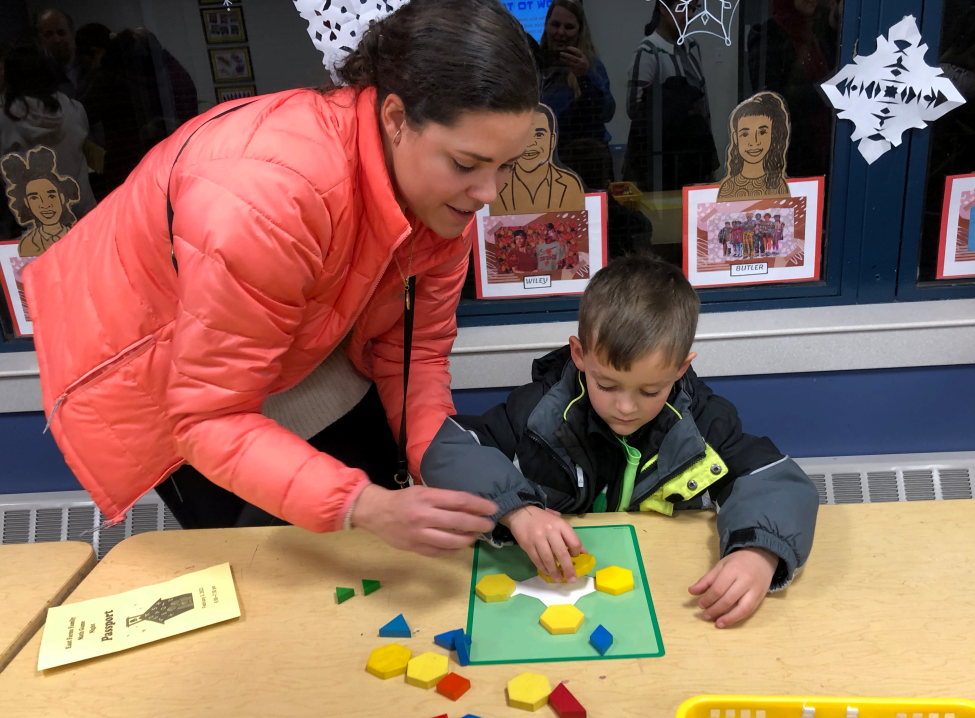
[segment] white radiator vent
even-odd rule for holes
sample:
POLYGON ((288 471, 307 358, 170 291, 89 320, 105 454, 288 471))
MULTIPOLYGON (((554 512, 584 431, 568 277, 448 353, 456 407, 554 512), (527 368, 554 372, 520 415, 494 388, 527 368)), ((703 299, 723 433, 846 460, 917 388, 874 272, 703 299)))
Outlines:
POLYGON ((975 498, 975 452, 959 452, 946 454, 927 454, 796 459, 799 464, 814 483, 819 493, 821 504, 837 504, 969 499, 975 498))
POLYGON ((179 524, 155 492, 151 492, 138 501, 126 515, 125 521, 105 529, 98 528, 107 519, 96 507, 86 491, 7 495, 0 495, 0 544, 45 542, 69 540, 86 542, 92 545, 99 559, 122 540, 134 535, 151 531, 180 529, 179 524))

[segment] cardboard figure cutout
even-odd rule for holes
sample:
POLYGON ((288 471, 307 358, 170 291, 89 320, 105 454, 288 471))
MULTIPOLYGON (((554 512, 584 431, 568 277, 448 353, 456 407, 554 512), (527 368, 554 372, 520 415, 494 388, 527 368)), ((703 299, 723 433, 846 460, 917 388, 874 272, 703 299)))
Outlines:
POLYGON ((585 211, 585 194, 581 180, 576 174, 558 163, 556 151, 558 132, 556 119, 551 109, 543 104, 539 104, 534 115, 532 140, 513 168, 510 178, 489 208, 490 216, 514 215, 560 211, 585 211))
POLYGON ((7 154, 0 162, 0 171, 6 183, 6 194, 9 206, 17 221, 26 231, 21 236, 18 248, 18 257, 38 257, 67 233, 77 220, 70 207, 81 199, 79 187, 74 178, 62 176, 57 173, 55 152, 48 147, 40 146, 28 151, 25 156, 17 153, 7 154))
POLYGON ((786 156, 790 135, 790 122, 784 101, 780 95, 772 92, 760 92, 737 106, 730 117, 730 139, 727 161, 727 175, 720 185, 717 201, 722 202, 750 199, 791 197, 786 179, 786 156))

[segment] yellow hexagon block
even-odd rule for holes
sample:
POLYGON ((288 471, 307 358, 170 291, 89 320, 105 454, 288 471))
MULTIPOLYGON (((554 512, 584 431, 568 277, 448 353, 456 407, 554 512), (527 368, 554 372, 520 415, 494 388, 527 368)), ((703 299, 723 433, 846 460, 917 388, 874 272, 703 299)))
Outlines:
POLYGON ((521 674, 508 682, 507 689, 510 707, 531 711, 535 711, 547 703, 551 688, 547 676, 526 672, 521 674))
POLYGON ((367 662, 366 671, 382 679, 388 679, 406 673, 412 655, 410 650, 398 644, 393 643, 377 648, 372 651, 367 662))
MULTIPOLYGON (((573 566, 576 572, 577 576, 582 576, 592 571, 596 564, 596 560, 594 556, 590 554, 581 554, 572 558, 573 566)), ((554 579, 540 571, 539 574, 547 583, 553 583, 554 579)), ((561 565, 556 562, 561 571, 561 565)))
POLYGON ((549 606, 543 613, 540 618, 541 625, 554 635, 574 634, 581 626, 585 617, 583 613, 573 605, 566 604, 549 606))
POLYGON ((516 588, 516 584, 511 578, 504 574, 486 575, 478 581, 475 587, 476 594, 485 602, 495 602, 508 600, 516 588))
POLYGON ((596 572, 595 581, 596 590, 613 595, 619 595, 634 589, 633 579, 633 575, 630 570, 615 566, 611 566, 596 572))
POLYGON ((446 676, 449 671, 448 660, 447 656, 431 652, 427 652, 409 660, 408 667, 406 673, 406 679, 409 684, 426 689, 430 689, 446 676))

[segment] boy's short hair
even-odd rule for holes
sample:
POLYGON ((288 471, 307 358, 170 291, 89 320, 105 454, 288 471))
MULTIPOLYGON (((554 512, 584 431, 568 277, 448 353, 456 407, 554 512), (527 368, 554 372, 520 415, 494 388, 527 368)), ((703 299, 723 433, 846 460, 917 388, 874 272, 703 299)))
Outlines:
POLYGON ((687 358, 694 340, 700 307, 698 296, 679 268, 652 256, 644 255, 631 255, 616 259, 594 275, 584 292, 579 307, 579 338, 584 352, 594 351, 599 357, 619 371, 628 371, 633 362, 652 352, 661 351, 669 362, 678 366, 687 358))

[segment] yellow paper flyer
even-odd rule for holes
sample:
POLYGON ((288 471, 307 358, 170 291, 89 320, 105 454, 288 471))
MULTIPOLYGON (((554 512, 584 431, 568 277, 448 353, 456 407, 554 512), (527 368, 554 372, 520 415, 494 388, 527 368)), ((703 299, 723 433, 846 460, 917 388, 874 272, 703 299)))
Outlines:
POLYGON ((38 669, 42 670, 116 652, 241 616, 229 562, 213 567, 181 576, 170 581, 107 597, 80 602, 49 609, 41 642, 38 669))

